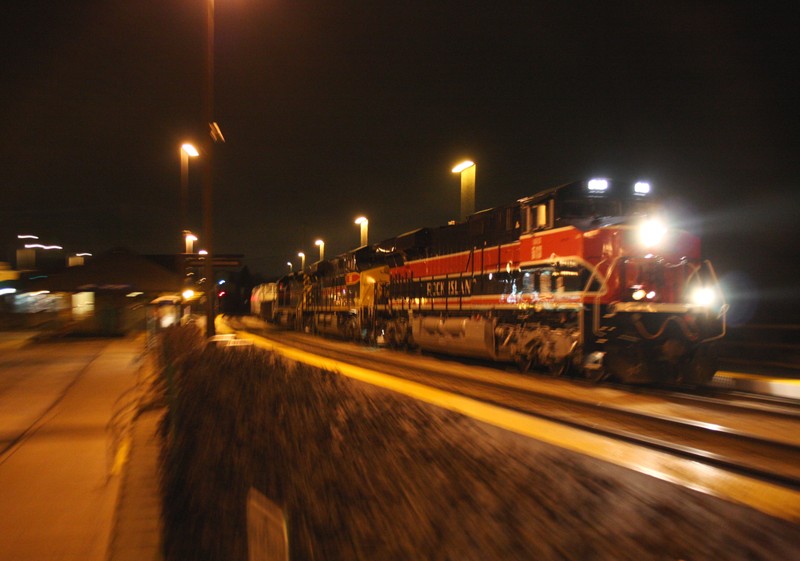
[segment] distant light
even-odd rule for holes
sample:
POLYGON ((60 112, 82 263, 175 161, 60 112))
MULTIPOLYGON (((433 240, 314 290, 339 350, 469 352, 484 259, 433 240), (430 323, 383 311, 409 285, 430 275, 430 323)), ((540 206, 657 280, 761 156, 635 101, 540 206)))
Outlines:
POLYGON ((641 300, 646 296, 646 292, 642 289, 638 289, 632 293, 632 298, 637 301, 641 300))
POLYGON ((195 294, 193 290, 189 289, 182 291, 182 295, 183 299, 187 300, 192 298, 195 294))
POLYGON ((608 190, 608 180, 604 179, 592 179, 588 181, 587 187, 588 187, 589 191, 600 192, 608 190))
POLYGON ((131 298, 137 297, 143 295, 143 292, 137 291, 133 292, 131 292, 127 294, 126 293, 126 297, 131 298))
POLYGON ((20 239, 34 239, 38 240, 39 239, 38 236, 32 235, 18 235, 17 238, 20 239))
POLYGON ((199 156, 199 153, 195 147, 190 143, 186 143, 182 144, 181 148, 187 155, 191 157, 195 157, 199 156))
POLYGON ((188 233, 185 236, 185 240, 193 242, 198 241, 198 239, 194 234, 188 233))
POLYGON ((81 253, 77 253, 76 256, 79 257, 83 257, 92 256, 92 254, 87 252, 83 252, 81 253))
POLYGON ((0 296, 9 294, 13 294, 17 292, 18 291, 14 288, 4 288, 0 289, 0 296))
POLYGON ((651 300, 655 298, 656 297, 656 293, 655 291, 651 291, 647 293, 646 297, 651 300))
POLYGON ((324 241, 320 239, 319 239, 315 241, 315 245, 320 246, 324 246, 324 241))
POLYGON ((203 249, 198 252, 199 255, 208 255, 208 251, 203 249))
POLYGON ((651 187, 649 182, 636 182, 634 186, 634 191, 636 194, 643 195, 650 193, 651 187))
POLYGON ((368 219, 366 217, 362 216, 361 216, 357 218, 356 218, 354 222, 356 224, 363 224, 368 223, 368 219))
POLYGON ((225 296, 226 292, 224 291, 220 291, 218 295, 218 297, 222 297, 225 296))
POLYGON ((301 258, 305 258, 305 254, 302 252, 300 252, 296 255, 301 258))
POLYGON ((38 248, 48 250, 55 250, 53 249, 61 250, 64 248, 63 247, 56 245, 50 245, 50 246, 39 244, 26 244, 25 247, 27 249, 31 249, 38 248))
POLYGON ((222 279, 218 281, 218 285, 222 285, 226 283, 227 282, 223 279, 222 279))
POLYGON ((470 167, 474 166, 476 164, 472 161, 470 160, 466 160, 453 167, 452 169, 452 173, 459 173, 465 170, 470 167))

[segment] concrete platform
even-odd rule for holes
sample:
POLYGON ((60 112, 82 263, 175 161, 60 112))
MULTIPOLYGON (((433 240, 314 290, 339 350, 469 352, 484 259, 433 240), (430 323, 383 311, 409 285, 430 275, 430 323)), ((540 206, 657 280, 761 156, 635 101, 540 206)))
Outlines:
POLYGON ((726 371, 718 371, 710 385, 716 387, 739 390, 745 392, 795 399, 800 399, 800 380, 796 379, 726 371))
POLYGON ((159 423, 164 413, 162 409, 142 413, 135 421, 131 432, 130 451, 123 473, 108 556, 108 561, 158 561, 162 560, 162 527, 158 472, 160 445, 159 437, 157 433, 159 423))

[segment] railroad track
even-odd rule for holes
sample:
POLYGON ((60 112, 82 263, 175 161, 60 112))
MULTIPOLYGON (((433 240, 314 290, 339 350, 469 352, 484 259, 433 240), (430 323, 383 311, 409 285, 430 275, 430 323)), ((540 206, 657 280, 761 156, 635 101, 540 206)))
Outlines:
POLYGON ((720 394, 697 394, 587 385, 568 380, 558 380, 504 373, 494 369, 475 367, 452 361, 441 362, 421 359, 410 355, 349 345, 292 332, 252 330, 256 334, 312 353, 374 369, 395 376, 591 432, 708 464, 795 489, 800 489, 800 407, 789 402, 772 403, 761 398, 720 394))

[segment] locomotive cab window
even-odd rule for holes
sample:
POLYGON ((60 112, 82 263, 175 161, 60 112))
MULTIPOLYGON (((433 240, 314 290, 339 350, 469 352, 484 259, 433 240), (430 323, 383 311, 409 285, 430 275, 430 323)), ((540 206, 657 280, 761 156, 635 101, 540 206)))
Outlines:
POLYGON ((521 226, 522 232, 528 233, 545 229, 551 227, 550 220, 549 203, 543 203, 536 205, 527 205, 522 208, 522 222, 521 226))

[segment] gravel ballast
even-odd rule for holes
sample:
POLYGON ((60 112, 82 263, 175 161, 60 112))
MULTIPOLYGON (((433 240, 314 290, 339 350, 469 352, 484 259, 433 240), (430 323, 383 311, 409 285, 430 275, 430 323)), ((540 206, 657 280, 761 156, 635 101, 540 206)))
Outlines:
POLYGON ((800 527, 758 512, 546 444, 329 372, 282 360, 271 353, 251 348, 227 349, 209 346, 200 351, 191 332, 175 329, 165 339, 164 356, 173 364, 170 412, 165 422, 163 477, 166 556, 168 560, 208 559, 247 560, 245 501, 251 485, 282 508, 287 521, 290 555, 293 560, 632 560, 786 560, 800 557, 800 527))

